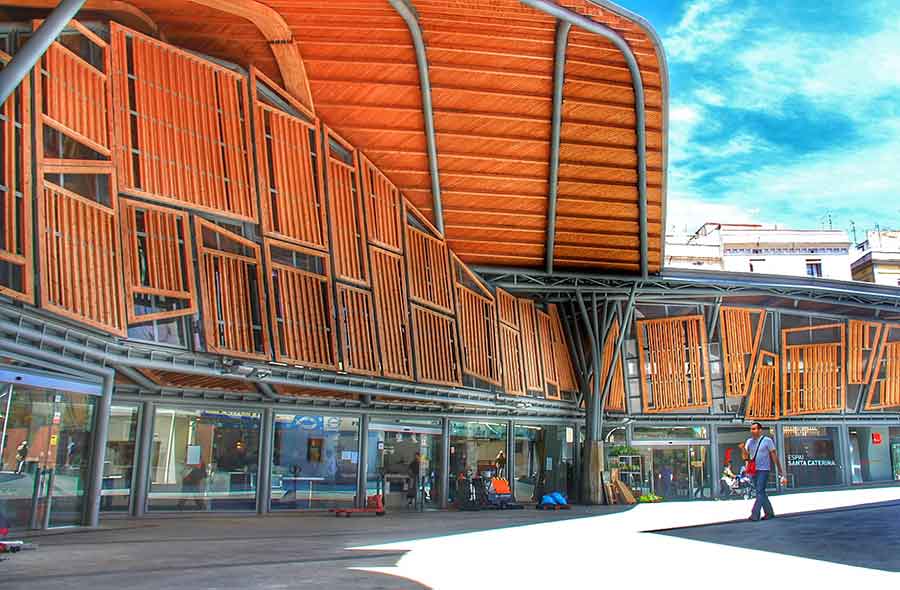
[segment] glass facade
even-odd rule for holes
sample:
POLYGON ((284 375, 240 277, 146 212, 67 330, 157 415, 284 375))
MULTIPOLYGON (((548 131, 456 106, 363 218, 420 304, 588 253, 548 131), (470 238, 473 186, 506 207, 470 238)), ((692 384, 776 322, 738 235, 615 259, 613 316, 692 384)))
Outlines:
POLYGON ((275 418, 272 465, 271 470, 271 509, 321 509, 352 505, 357 493, 357 479, 359 460, 359 422, 357 418, 333 416, 288 414, 277 414, 275 418))
MULTIPOLYGON (((507 478, 507 424, 477 421, 452 421, 450 427, 450 477, 452 482, 460 478, 470 477, 475 475, 488 476, 498 475, 507 478)), ((450 489, 451 495, 450 500, 454 499, 456 486, 451 482, 450 489)))
POLYGON ((874 482, 887 482, 900 479, 900 466, 897 461, 900 457, 900 429, 886 426, 880 426, 860 427, 854 426, 848 428, 850 452, 851 482, 855 484, 874 482))
POLYGON ((539 501, 544 494, 557 491, 570 498, 575 496, 574 449, 574 429, 566 426, 546 426, 516 425, 514 442, 515 454, 515 479, 514 492, 516 500, 522 502, 539 501))
POLYGON ((254 510, 256 506, 256 492, 260 423, 260 413, 221 409, 194 409, 178 407, 158 407, 155 412, 150 467, 150 486, 147 506, 151 510, 191 510, 195 511, 254 510))
POLYGON ((2 425, 5 436, 0 449, 0 511, 5 515, 13 529, 56 527, 81 524, 84 512, 84 497, 89 475, 95 400, 94 396, 20 385, 14 385, 2 400, 2 425))
POLYGON ((370 425, 368 446, 370 450, 368 469, 369 495, 373 494, 379 482, 385 491, 385 502, 387 508, 426 508, 440 505, 440 483, 442 475, 441 449, 442 445, 441 420, 374 418, 370 425))
POLYGON ((807 488, 837 485, 842 483, 842 478, 839 449, 839 433, 837 427, 801 426, 787 426, 783 427, 788 488, 807 488))
POLYGON ((112 405, 110 414, 104 466, 101 510, 112 512, 128 512, 130 504, 139 418, 139 410, 137 406, 129 405, 112 405))

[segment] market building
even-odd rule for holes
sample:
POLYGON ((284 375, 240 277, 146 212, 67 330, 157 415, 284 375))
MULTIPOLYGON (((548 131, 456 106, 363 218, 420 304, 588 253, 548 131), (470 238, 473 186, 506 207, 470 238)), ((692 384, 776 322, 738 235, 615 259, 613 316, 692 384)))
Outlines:
POLYGON ((602 502, 601 473, 613 463, 638 493, 655 493, 669 500, 717 497, 719 468, 755 419, 769 423, 788 464, 789 489, 808 489, 896 480, 900 474, 900 290, 848 282, 663 269, 667 115, 666 56, 646 21, 608 2, 390 0, 348 3, 267 0, 63 1, 7 2, 2 30, 2 162, 0 244, 0 381, 3 385, 0 507, 16 529, 95 524, 102 518, 163 512, 269 512, 360 505, 381 489, 390 508, 445 508, 458 501, 456 481, 474 474, 506 476, 521 503, 555 489, 583 502, 602 502))
POLYGON ((666 237, 666 267, 715 270, 776 275, 820 277, 828 279, 851 280, 851 241, 844 230, 800 230, 755 224, 737 224, 705 223, 691 234, 668 233, 666 237))
POLYGON ((866 232, 866 240, 856 245, 855 258, 852 264, 852 273, 855 280, 870 282, 885 285, 900 287, 900 231, 877 230, 866 232))

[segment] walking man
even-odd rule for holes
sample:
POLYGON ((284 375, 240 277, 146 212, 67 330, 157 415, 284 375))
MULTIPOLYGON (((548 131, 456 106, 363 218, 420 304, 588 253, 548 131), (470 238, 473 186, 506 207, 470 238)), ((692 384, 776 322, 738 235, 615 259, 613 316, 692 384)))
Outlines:
POLYGON ((777 468, 782 485, 786 485, 787 481, 778 456, 774 442, 770 436, 764 434, 764 427, 758 422, 753 422, 751 426, 751 437, 747 439, 746 443, 739 445, 742 452, 743 459, 748 462, 748 470, 752 475, 756 492, 756 497, 750 518, 751 522, 760 520, 761 510, 765 513, 764 520, 774 518, 775 514, 766 492, 766 486, 773 464, 777 468), (755 473, 752 467, 755 463, 755 473))

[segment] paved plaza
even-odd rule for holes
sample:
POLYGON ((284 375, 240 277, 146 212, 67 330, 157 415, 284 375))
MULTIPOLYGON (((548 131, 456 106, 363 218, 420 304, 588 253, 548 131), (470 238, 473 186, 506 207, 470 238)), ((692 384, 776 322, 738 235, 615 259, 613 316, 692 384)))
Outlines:
POLYGON ((496 587, 499 579, 506 588, 555 588, 595 581, 598 585, 631 583, 631 587, 695 588, 712 580, 739 580, 751 562, 764 563, 764 570, 786 583, 817 581, 816 588, 863 583, 895 588, 900 580, 900 488, 873 489, 784 495, 772 499, 780 518, 770 522, 749 523, 745 520, 750 504, 743 501, 675 503, 630 507, 578 507, 566 512, 537 511, 392 513, 382 518, 362 516, 341 519, 328 515, 301 515, 169 518, 106 521, 102 529, 51 533, 32 537, 39 549, 12 556, 0 564, 0 588, 124 589, 181 588, 196 590, 227 588, 332 588, 377 589, 496 587))

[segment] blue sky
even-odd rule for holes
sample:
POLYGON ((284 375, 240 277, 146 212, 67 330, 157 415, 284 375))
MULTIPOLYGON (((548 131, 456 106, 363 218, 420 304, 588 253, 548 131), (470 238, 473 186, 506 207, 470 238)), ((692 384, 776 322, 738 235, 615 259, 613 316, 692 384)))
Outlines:
POLYGON ((670 71, 670 154, 668 204, 669 229, 693 231, 702 221, 766 223, 808 229, 826 227, 829 213, 834 229, 849 229, 854 220, 861 241, 864 232, 875 227, 900 229, 900 0, 619 0, 619 4, 647 18, 663 39, 670 71))

